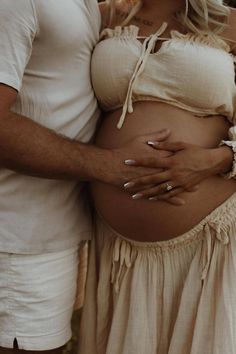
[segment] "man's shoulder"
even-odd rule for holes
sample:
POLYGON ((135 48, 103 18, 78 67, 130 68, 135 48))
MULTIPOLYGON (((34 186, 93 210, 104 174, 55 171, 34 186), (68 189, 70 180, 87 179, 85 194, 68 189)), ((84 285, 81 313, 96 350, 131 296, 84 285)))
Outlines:
POLYGON ((1 8, 0 16, 1 14, 3 15, 10 11, 14 12, 16 16, 19 13, 23 13, 34 12, 35 4, 34 5, 34 0, 17 0, 19 1, 11 0, 1 0, 0 3, 0 10, 1 8))
POLYGON ((12 34, 14 37, 19 39, 23 33, 23 35, 32 34, 32 38, 37 29, 37 17, 33 0, 17 0, 19 1, 11 0, 0 0, 0 38, 5 38, 8 32, 10 38, 12 34))

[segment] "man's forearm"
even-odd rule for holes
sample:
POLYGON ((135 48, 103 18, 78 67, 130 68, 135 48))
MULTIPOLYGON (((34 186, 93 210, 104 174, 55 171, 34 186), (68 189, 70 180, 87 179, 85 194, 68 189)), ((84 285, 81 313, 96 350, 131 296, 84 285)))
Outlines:
POLYGON ((161 169, 166 167, 167 160, 147 145, 147 141, 151 140, 164 141, 170 134, 169 130, 164 130, 145 136, 137 136, 130 140, 127 144, 120 148, 108 150, 91 145, 85 144, 79 142, 57 134, 57 133, 40 125, 28 118, 15 114, 5 109, 0 112, 0 162, 1 166, 14 170, 21 173, 42 178, 63 179, 75 179, 83 181, 99 180, 99 181, 123 188, 124 184, 131 179, 151 174, 157 171, 151 166, 154 159, 156 165, 161 169), (139 157, 143 159, 146 167, 139 167, 126 165, 125 160, 135 160, 139 157))
POLYGON ((44 127, 25 117, 9 112, 6 117, 0 119, 0 157, 1 165, 7 168, 29 175, 46 178, 65 179, 71 179, 88 180, 93 179, 96 174, 96 170, 95 162, 100 165, 104 159, 106 161, 106 156, 109 152, 95 147, 91 145, 86 145, 57 134, 53 131, 44 127))

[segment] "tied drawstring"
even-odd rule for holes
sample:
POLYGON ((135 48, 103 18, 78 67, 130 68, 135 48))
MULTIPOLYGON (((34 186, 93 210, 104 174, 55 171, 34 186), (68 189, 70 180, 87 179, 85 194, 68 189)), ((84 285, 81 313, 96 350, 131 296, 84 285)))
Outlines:
POLYGON ((166 29, 168 25, 165 21, 158 31, 154 34, 145 39, 142 46, 142 51, 139 59, 134 70, 134 72, 130 80, 126 97, 123 107, 122 114, 117 125, 117 129, 121 129, 124 123, 127 112, 129 113, 133 113, 133 106, 132 97, 134 86, 137 80, 144 70, 148 59, 150 54, 154 49, 157 41, 159 37, 163 34, 166 29))
POLYGON ((114 288, 116 293, 120 292, 119 291, 120 285, 120 279, 122 274, 122 270, 124 267, 128 270, 131 266, 131 247, 129 243, 124 240, 117 238, 115 242, 113 253, 112 267, 111 278, 111 283, 114 284, 114 288), (117 269, 117 265, 118 267, 118 272, 117 269))
POLYGON ((229 243, 229 238, 226 226, 218 224, 213 221, 209 221, 204 227, 204 237, 205 247, 204 249, 205 251, 203 256, 204 260, 204 264, 202 269, 201 278, 203 280, 205 279, 208 273, 210 266, 213 250, 213 237, 218 241, 224 246, 228 245, 229 243), (215 236, 212 235, 210 228, 212 228, 215 232, 215 236))

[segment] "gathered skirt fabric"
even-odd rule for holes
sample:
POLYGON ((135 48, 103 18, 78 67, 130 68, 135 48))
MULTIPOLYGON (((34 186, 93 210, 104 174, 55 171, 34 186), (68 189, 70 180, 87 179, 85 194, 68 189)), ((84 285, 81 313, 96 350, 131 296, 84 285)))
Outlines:
POLYGON ((88 275, 84 308, 82 315, 79 348, 79 354, 236 354, 236 193, 225 202, 211 213, 192 229, 184 234, 168 241, 156 242, 139 242, 128 239, 114 231, 97 215, 96 219, 95 231, 90 250, 88 275))

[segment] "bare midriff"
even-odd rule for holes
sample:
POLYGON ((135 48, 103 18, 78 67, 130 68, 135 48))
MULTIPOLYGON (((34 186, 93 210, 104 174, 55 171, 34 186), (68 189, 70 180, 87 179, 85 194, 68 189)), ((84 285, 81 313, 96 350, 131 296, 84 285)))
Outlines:
MULTIPOLYGON (((107 224, 117 232, 128 238, 140 241, 148 242, 161 241, 173 238, 186 232, 198 223, 236 191, 236 181, 225 179, 219 175, 207 179, 200 183, 199 189, 195 192, 185 192, 180 195, 187 203, 182 206, 175 206, 163 201, 133 200, 126 190, 98 182, 91 183, 91 190, 95 207, 107 224)), ((122 128, 118 130, 116 126, 121 114, 120 110, 113 111, 105 116, 97 134, 96 143, 100 147, 113 149, 120 147, 136 136, 156 132, 168 127, 171 131, 171 135, 167 140, 172 141, 181 141, 209 148, 217 147, 220 141, 226 138, 230 126, 227 120, 220 116, 198 117, 192 113, 163 103, 153 102, 139 102, 134 104, 134 113, 128 114, 122 128)))

